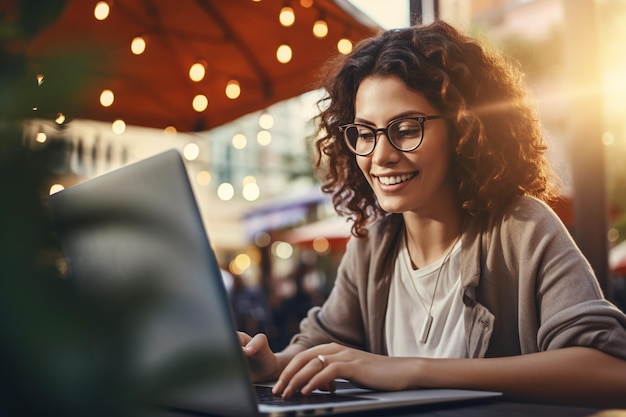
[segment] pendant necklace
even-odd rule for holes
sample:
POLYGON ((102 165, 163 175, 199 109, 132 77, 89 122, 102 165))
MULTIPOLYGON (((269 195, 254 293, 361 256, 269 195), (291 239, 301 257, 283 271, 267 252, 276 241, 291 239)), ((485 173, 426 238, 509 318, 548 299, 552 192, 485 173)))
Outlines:
MULTIPOLYGON (((412 276, 411 278, 411 282, 416 293, 425 310, 427 310, 427 314, 420 333, 420 343, 426 343, 432 326, 433 321, 432 310, 441 273, 443 268, 449 259, 455 246, 460 236, 459 234, 455 239, 450 249, 447 253, 438 269, 432 296, 428 307, 427 307, 418 291, 412 276)), ((410 254, 408 250, 408 238, 405 231, 405 243, 407 247, 407 253, 409 253, 409 263, 410 261, 410 254)))

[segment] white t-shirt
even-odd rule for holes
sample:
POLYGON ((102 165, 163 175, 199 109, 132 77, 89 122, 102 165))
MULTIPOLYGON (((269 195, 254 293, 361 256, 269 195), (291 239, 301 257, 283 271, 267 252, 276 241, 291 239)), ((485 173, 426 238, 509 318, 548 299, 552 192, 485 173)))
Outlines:
POLYGON ((460 275, 460 239, 453 247, 449 257, 445 256, 432 264, 416 270, 412 269, 410 257, 404 238, 403 238, 392 276, 385 324, 385 337, 389 356, 398 356, 442 358, 467 358, 466 337, 463 315, 462 289, 460 275), (442 267, 431 312, 433 320, 427 342, 421 343, 420 337, 432 298, 436 280, 440 268, 442 267))

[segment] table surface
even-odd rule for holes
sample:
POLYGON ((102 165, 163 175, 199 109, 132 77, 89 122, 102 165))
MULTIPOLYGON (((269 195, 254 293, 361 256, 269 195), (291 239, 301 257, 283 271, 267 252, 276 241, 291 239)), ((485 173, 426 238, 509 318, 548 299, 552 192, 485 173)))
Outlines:
MULTIPOLYGON (((626 409, 604 409, 567 406, 510 402, 501 400, 481 400, 477 401, 447 404, 425 405, 389 410, 383 410, 368 412, 362 412, 336 415, 336 416, 353 417, 401 417, 513 417, 626 417, 626 409)), ((197 417, 202 415, 196 413, 190 414, 182 412, 161 410, 151 415, 151 417, 197 417)))

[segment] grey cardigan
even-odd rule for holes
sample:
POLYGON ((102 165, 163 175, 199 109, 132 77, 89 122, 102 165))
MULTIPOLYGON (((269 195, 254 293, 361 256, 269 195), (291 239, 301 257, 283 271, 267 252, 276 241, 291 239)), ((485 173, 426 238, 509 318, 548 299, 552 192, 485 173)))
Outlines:
MULTIPOLYGON (((626 315, 604 298, 592 269, 557 216, 548 206, 534 198, 521 197, 502 215, 483 219, 468 216, 463 226, 461 255, 463 296, 467 352, 472 358, 510 356, 571 346, 590 346, 626 360, 626 315)), ((368 238, 350 238, 339 268, 334 287, 324 305, 310 310, 292 341, 308 347, 332 341, 380 354, 386 354, 384 326, 391 276, 403 223, 402 216, 391 214, 370 225, 368 238)), ((420 309, 415 309, 415 314, 423 314, 420 309)))

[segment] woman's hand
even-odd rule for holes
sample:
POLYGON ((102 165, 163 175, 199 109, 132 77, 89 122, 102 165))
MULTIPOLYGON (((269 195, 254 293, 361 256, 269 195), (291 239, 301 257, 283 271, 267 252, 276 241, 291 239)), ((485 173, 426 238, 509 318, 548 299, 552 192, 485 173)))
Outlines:
POLYGON ((245 355, 248 360, 249 366, 251 373, 252 382, 258 382, 267 381, 275 379, 280 371, 277 357, 271 349, 269 345, 267 337, 263 334, 258 334, 252 337, 245 333, 237 331, 240 344, 245 355))
POLYGON ((318 389, 334 392, 334 382, 335 378, 344 378, 359 386, 380 390, 398 390, 408 388, 407 380, 402 376, 407 375, 408 358, 394 358, 378 355, 347 347, 334 343, 330 343, 313 347, 298 354, 290 361, 281 374, 273 390, 274 394, 288 397, 299 391, 304 395, 310 394, 313 390, 318 389))

